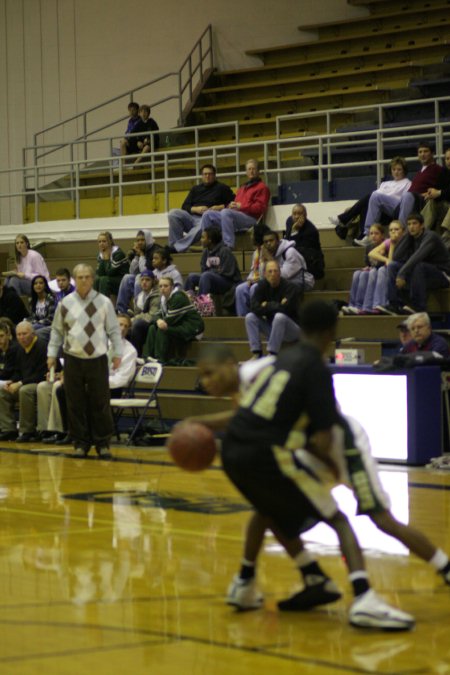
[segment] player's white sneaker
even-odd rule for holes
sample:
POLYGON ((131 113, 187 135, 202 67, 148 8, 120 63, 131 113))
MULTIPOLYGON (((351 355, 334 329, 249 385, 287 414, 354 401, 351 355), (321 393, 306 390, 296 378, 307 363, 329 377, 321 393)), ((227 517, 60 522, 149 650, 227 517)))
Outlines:
POLYGON ((227 604, 232 605, 241 610, 259 609, 263 605, 264 599, 263 595, 257 587, 255 578, 247 579, 242 579, 236 575, 229 586, 226 599, 227 604))
POLYGON ((356 627, 371 628, 379 628, 392 631, 409 630, 414 626, 415 622, 414 618, 410 615, 396 608, 392 607, 385 602, 371 589, 356 599, 349 610, 349 618, 350 624, 356 627))

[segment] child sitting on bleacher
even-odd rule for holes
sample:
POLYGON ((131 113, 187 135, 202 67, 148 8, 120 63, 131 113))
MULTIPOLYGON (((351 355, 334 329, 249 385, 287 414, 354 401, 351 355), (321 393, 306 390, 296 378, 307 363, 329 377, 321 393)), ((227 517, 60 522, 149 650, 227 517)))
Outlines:
POLYGON ((129 339, 141 357, 151 318, 159 311, 161 303, 161 298, 156 278, 154 274, 151 270, 143 270, 140 276, 141 291, 135 299, 133 310, 128 310, 128 314, 132 317, 129 339))
POLYGON ((369 233, 370 244, 366 247, 365 260, 365 267, 354 272, 351 286, 349 304, 341 309, 343 313, 349 315, 358 315, 363 306, 364 298, 369 280, 369 275, 372 267, 376 267, 381 264, 379 261, 369 258, 370 251, 381 244, 385 238, 383 225, 375 222, 371 227, 369 233))

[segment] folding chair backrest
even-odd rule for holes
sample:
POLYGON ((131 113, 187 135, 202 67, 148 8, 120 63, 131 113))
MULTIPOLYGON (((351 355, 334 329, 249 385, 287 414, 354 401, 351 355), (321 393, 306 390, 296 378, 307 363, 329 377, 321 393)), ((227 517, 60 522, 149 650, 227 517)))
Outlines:
POLYGON ((136 375, 134 382, 136 384, 140 384, 153 387, 157 385, 161 378, 163 370, 162 364, 155 362, 147 362, 141 365, 136 375))

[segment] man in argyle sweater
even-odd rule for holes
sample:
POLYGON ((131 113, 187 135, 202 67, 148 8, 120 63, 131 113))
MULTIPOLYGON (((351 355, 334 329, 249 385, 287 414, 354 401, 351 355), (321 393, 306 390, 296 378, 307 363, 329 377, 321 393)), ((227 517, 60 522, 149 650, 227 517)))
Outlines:
POLYGON ((50 340, 47 353, 49 370, 54 366, 61 346, 64 354, 64 381, 67 399, 69 432, 74 440, 75 454, 80 457, 86 457, 93 443, 100 458, 110 458, 109 441, 113 431, 108 381, 109 371, 107 352, 109 338, 112 346, 112 368, 118 368, 121 362, 122 350, 120 328, 111 301, 105 296, 93 290, 94 272, 90 265, 80 264, 74 268, 75 292, 65 297, 58 305, 53 322, 50 340))

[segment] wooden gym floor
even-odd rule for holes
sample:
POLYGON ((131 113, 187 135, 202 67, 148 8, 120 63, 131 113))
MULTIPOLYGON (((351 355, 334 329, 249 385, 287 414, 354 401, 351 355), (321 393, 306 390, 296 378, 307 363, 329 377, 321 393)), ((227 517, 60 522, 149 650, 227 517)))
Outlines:
MULTIPOLYGON (((238 565, 248 508, 223 475, 219 465, 199 474, 186 474, 171 463, 163 449, 114 449, 115 461, 78 460, 45 447, 4 443, 0 450, 0 673, 6 675, 44 673, 48 675, 122 673, 165 675, 227 675, 317 673, 450 673, 450 590, 427 565, 407 554, 398 543, 377 532, 364 518, 353 519, 365 551, 373 584, 383 597, 415 615, 418 623, 413 633, 389 633, 355 630, 348 625, 346 609, 351 601, 345 570, 332 534, 324 525, 307 533, 306 538, 345 593, 343 601, 305 614, 283 615, 276 610, 276 601, 294 591, 299 576, 271 537, 267 539, 259 570, 259 582, 267 597, 264 610, 239 614, 224 604, 224 592, 238 565)), ((450 473, 413 468, 383 467, 383 478, 392 496, 394 513, 424 530, 437 543, 450 552, 450 473)), ((351 510, 349 493, 341 488, 339 499, 351 510)))

